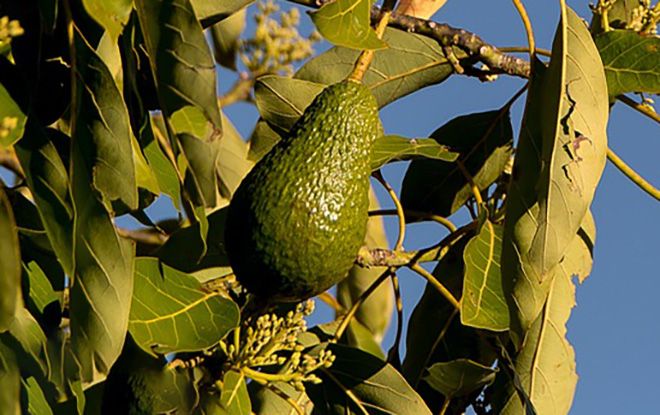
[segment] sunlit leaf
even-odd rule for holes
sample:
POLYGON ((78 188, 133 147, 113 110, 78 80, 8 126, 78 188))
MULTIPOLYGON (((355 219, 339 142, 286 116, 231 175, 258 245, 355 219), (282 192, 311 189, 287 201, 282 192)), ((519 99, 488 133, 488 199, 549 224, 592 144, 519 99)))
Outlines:
POLYGON ((264 120, 260 118, 257 122, 248 143, 249 147, 248 156, 248 160, 256 162, 262 158, 281 138, 280 134, 270 127, 268 123, 264 120))
POLYGON ((136 209, 138 203, 130 124, 128 113, 121 94, 111 74, 105 64, 77 30, 75 36, 76 65, 75 70, 78 82, 76 90, 80 99, 72 128, 74 137, 92 158, 93 186, 103 194, 105 203, 119 200, 131 209, 136 209))
POLYGON ((116 40, 121 33, 123 28, 127 23, 133 7, 133 0, 82 0, 82 4, 89 15, 93 18, 110 33, 112 37, 116 40))
MULTIPOLYGON (((513 133, 508 111, 502 108, 501 110, 465 115, 453 119, 431 134, 436 142, 460 154, 458 160, 472 177, 473 181, 480 190, 484 190, 500 177, 512 153, 513 133)), ((473 195, 469 180, 461 170, 459 164, 433 160, 416 160, 411 163, 404 178, 401 193, 401 202, 406 209, 435 213, 444 216, 448 216, 460 208, 473 195)))
MULTIPOLYGON (((427 37, 388 28, 383 36, 389 48, 375 51, 374 60, 365 74, 363 82, 369 86, 381 107, 395 100, 422 88, 442 82, 453 73, 453 68, 447 60, 438 42, 427 37)), ((326 85, 339 82, 348 76, 352 70, 359 51, 340 47, 335 47, 311 59, 296 72, 295 78, 326 85)), ((456 56, 460 58, 466 56, 462 51, 455 49, 456 56)))
POLYGON ((248 393, 245 376, 243 374, 233 370, 229 370, 225 374, 223 378, 222 390, 220 399, 220 403, 227 413, 233 415, 250 415, 252 410, 251 406, 250 397, 248 393))
POLYGON ((14 218, 12 208, 2 185, 0 185, 0 294, 0 332, 4 332, 10 327, 21 301, 21 286, 20 282, 21 274, 21 256, 19 248, 18 231, 14 218))
POLYGON ((311 13, 312 20, 321 34, 329 41, 336 45, 356 49, 378 49, 386 47, 386 44, 378 38, 375 32, 370 26, 370 12, 372 0, 336 0, 325 4, 317 11, 311 13))
POLYGON ((27 405, 27 413, 30 415, 52 415, 53 413, 44 393, 34 377, 30 377, 26 379, 21 379, 22 385, 26 395, 27 405))
MULTIPOLYGON (((257 415, 269 415, 273 414, 284 415, 300 415, 298 411, 294 407, 275 392, 252 381, 248 386, 252 405, 252 410, 257 415)), ((305 414, 311 414, 313 409, 311 402, 304 391, 297 391, 294 387, 287 383, 281 382, 271 382, 269 386, 277 389, 288 396, 299 405, 305 414)))
POLYGON ((273 75, 268 75, 259 78, 255 85, 255 98, 257 106, 262 117, 272 125, 283 131, 288 131, 303 113, 305 109, 313 100, 325 87, 325 85, 298 79, 295 79, 273 75))
POLYGON ((27 183, 31 191, 43 225, 53 250, 66 273, 71 276, 73 270, 73 231, 73 212, 69 192, 69 181, 67 169, 51 139, 55 130, 44 130, 35 119, 31 118, 27 122, 25 136, 16 146, 16 153, 26 174, 27 183))
POLYGON ((491 384, 495 378, 496 370, 488 366, 466 359, 458 359, 447 362, 435 363, 428 369, 428 373, 423 379, 433 388, 449 398, 466 395, 478 390, 487 385, 491 384))
MULTIPOLYGON (((39 324, 26 308, 20 307, 17 311, 16 317, 8 330, 13 342, 15 340, 14 350, 21 361, 22 368, 27 372, 29 367, 29 372, 45 377, 51 377, 51 366, 47 352, 47 341, 46 336, 39 324)), ((7 339, 5 339, 5 344, 9 345, 7 339)))
MULTIPOLYGON (((74 209, 73 233, 74 267, 71 275, 73 282, 70 292, 71 347, 81 366, 82 380, 87 382, 92 381, 100 374, 107 374, 122 349, 127 328, 133 284, 134 245, 118 236, 111 217, 93 186, 95 166, 95 152, 90 143, 84 141, 87 136, 74 135, 71 145, 71 197, 74 209)), ((131 142, 127 142, 129 152, 131 142)))
POLYGON ((254 2, 254 0, 227 0, 219 1, 197 0, 190 0, 195 12, 195 13, 204 28, 206 28, 234 14, 245 7, 254 2))
POLYGON ((218 161, 217 162, 217 170, 221 187, 220 192, 223 197, 229 200, 244 178, 254 165, 255 163, 248 159, 248 145, 243 139, 228 118, 223 115, 223 120, 224 132, 223 136, 220 140, 218 161))
POLYGON ((660 61, 658 57, 660 53, 660 38, 656 36, 642 36, 632 30, 613 30, 597 36, 595 42, 603 62, 607 83, 609 95, 613 97, 620 94, 631 92, 641 92, 653 94, 660 94, 660 61))
POLYGON ((323 414, 353 414, 388 415, 392 414, 403 415, 421 415, 432 414, 422 399, 395 368, 364 351, 337 344, 326 346, 337 358, 329 369, 322 369, 318 374, 323 383, 318 385, 306 384, 306 390, 310 398, 314 402, 315 410, 323 414))
MULTIPOLYGON (((566 338, 566 325, 575 302, 575 287, 571 277, 577 275, 585 279, 591 268, 591 249, 595 241, 591 227, 593 222, 589 214, 582 228, 569 245, 564 258, 554 271, 554 276, 550 285, 547 302, 527 333, 521 350, 515 358, 515 369, 525 390, 539 414, 559 415, 568 413, 572 403, 577 379, 574 350, 566 338)), ((522 407, 518 395, 513 387, 509 385, 506 399, 496 405, 497 413, 512 415, 521 413, 522 407)))
POLYGON ((539 62, 534 65, 534 76, 530 90, 508 196, 502 258, 502 275, 506 277, 504 287, 507 293, 511 293, 512 327, 519 343, 523 334, 536 319, 545 304, 554 269, 560 262, 586 215, 605 164, 607 144, 606 129, 608 110, 607 88, 599 54, 583 22, 571 9, 565 9, 555 39, 551 63, 547 71, 539 62))
POLYGON ((468 242, 463 255, 465 263, 465 272, 461 302, 461 322, 468 326, 495 331, 503 331, 507 329, 509 324, 509 312, 506 298, 503 291, 500 259, 501 255, 503 226, 492 223, 487 218, 478 234, 468 242))
POLYGON ((0 147, 9 147, 22 137, 23 135, 26 122, 26 117, 22 110, 2 84, 0 84, 0 147))
POLYGON ((227 18, 211 26, 210 31, 215 59, 217 63, 229 69, 236 70, 236 61, 239 42, 240 37, 245 27, 247 10, 244 8, 233 14, 227 18))
POLYGON ((456 160, 459 156, 458 153, 452 152, 447 146, 439 144, 436 140, 429 138, 416 138, 410 139, 395 135, 386 135, 378 138, 374 144, 371 161, 371 169, 376 170, 384 165, 394 161, 400 161, 420 159, 434 159, 449 162, 456 160))
POLYGON ((29 297, 35 305, 40 313, 43 313, 45 308, 53 302, 59 300, 59 296, 54 290, 48 278, 42 269, 36 261, 31 261, 26 264, 23 264, 23 269, 29 282, 29 297))
POLYGON ((214 345, 225 336, 228 331, 237 325, 239 314, 237 305, 215 292, 209 293, 202 291, 199 283, 195 278, 162 264, 155 258, 145 258, 136 260, 135 292, 133 298, 129 328, 132 337, 142 349, 152 354, 156 352, 162 354, 173 352, 194 351, 204 350, 214 345))

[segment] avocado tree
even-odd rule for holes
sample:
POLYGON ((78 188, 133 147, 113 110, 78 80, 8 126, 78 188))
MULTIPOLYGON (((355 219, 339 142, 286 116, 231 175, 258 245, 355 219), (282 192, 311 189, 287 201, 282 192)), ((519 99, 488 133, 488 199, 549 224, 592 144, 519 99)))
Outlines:
POLYGON ((549 50, 540 47, 522 1, 513 0, 529 42, 523 47, 497 48, 475 33, 430 19, 445 1, 292 0, 284 13, 276 3, 245 0, 4 0, 0 1, 0 251, 0 414, 399 414, 566 414, 570 410, 577 381, 575 354, 566 337, 566 325, 575 301, 575 284, 590 274, 596 227, 589 208, 607 158, 652 198, 660 199, 660 193, 608 148, 606 130, 611 105, 626 105, 660 123, 645 94, 660 93, 660 39, 656 34, 660 5, 646 0, 599 0, 588 24, 561 0, 555 38, 549 50), (457 116, 424 139, 389 135, 375 118, 376 109, 453 76, 468 76, 487 83, 514 76, 522 87, 503 98, 501 108, 457 116), (407 323, 407 337, 403 339, 402 303, 397 272, 405 267, 426 280, 426 288, 407 323), (256 105, 260 116, 248 138, 242 138, 222 110, 240 102, 256 105), (414 250, 402 248, 408 223, 430 224, 436 243, 414 250), (409 160, 400 193, 395 191, 381 172, 383 165, 409 160), (335 310, 335 320, 307 328, 316 299, 335 310), (175 217, 155 217, 148 208, 161 197, 169 199, 178 213, 175 217), (256 197, 281 201, 258 206, 275 234, 248 214, 256 197), (398 219, 396 242, 390 248, 382 225, 386 214, 398 219), (524 115, 515 141, 510 108, 524 99, 524 115), (371 185, 383 187, 395 209, 383 209, 366 181, 371 176, 371 185), (362 216, 341 223, 343 205, 368 205, 362 216), (394 344, 381 344, 393 313, 397 321, 394 344), (298 30, 302 18, 313 20, 316 30, 304 37, 298 30), (294 138, 317 153, 290 151, 294 138), (232 70, 234 79, 216 76, 219 65, 232 70), (313 47, 324 40, 332 46, 319 54, 313 47), (119 226, 128 216, 140 226, 119 226), (302 191, 316 196, 297 204, 302 191), (247 17, 254 18, 253 30, 245 31, 247 17), (340 151, 329 144, 347 139, 340 151), (366 186, 347 186, 359 177, 366 186))

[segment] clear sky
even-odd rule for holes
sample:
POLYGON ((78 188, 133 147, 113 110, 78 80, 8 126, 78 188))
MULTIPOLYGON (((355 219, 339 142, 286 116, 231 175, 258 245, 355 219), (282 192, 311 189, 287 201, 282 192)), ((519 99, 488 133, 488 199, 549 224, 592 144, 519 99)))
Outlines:
MULTIPOLYGON (((568 336, 576 351, 579 381, 571 414, 612 414, 649 413, 649 408, 657 407, 657 374, 660 370, 660 361, 656 358, 660 345, 660 324, 657 317, 657 294, 660 290, 660 274, 657 264, 660 253, 660 204, 641 191, 608 162, 592 207, 597 225, 594 268, 590 277, 577 289, 577 305, 568 324, 568 336)), ((484 84, 473 78, 455 76, 442 84, 427 88, 392 104, 382 110, 381 115, 386 132, 411 137, 424 137, 455 116, 498 108, 523 85, 523 80, 502 76, 494 83, 484 84)), ((497 46, 526 46, 524 30, 511 1, 473 1, 449 0, 433 19, 475 32, 485 40, 497 46)), ((658 158, 660 154, 660 126, 618 103, 612 112, 608 131, 611 148, 656 186, 660 185, 658 158)), ((524 1, 533 24, 538 46, 549 50, 559 16, 558 1, 524 1)), ((402 269, 399 274, 404 304, 404 319, 408 319, 424 288, 424 281, 415 274, 402 269)), ((437 241, 439 228, 433 225, 415 225, 409 227, 405 243, 406 249, 416 249, 437 241)), ((237 105, 226 110, 243 135, 248 136, 257 115, 248 105, 237 105)), ((398 192, 407 163, 398 163, 384 168, 384 174, 398 192)), ((575 0, 568 2, 584 19, 591 20, 587 0, 575 0)), ((524 98, 513 107, 514 129, 518 130, 524 98)), ((231 74, 221 71, 219 79, 223 91, 232 81, 231 74)), ((321 305, 314 321, 329 319, 332 313, 321 305)), ((396 236, 396 222, 393 218, 386 223, 390 240, 396 236)), ((384 341, 386 350, 395 336, 391 329, 384 341)), ((391 205, 386 194, 379 190, 380 201, 386 206, 391 205)), ((309 30, 309 19, 303 14, 302 32, 309 30)), ((459 212, 455 222, 465 220, 459 212)))

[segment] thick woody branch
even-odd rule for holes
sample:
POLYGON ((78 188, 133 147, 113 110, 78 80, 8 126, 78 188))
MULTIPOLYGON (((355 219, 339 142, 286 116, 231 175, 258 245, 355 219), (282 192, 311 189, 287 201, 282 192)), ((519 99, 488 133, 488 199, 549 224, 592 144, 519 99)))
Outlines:
MULTIPOLYGON (((470 58, 476 59, 487 65, 490 71, 497 73, 503 73, 528 79, 530 72, 530 64, 526 60, 503 53, 494 46, 487 43, 475 34, 465 30, 452 27, 446 24, 401 14, 394 12, 389 19, 388 26, 434 39, 443 47, 455 46, 468 54, 470 58)), ((290 0, 291 2, 310 7, 318 8, 331 0, 290 0)), ((378 21, 381 15, 381 10, 375 6, 371 10, 371 21, 378 21)))

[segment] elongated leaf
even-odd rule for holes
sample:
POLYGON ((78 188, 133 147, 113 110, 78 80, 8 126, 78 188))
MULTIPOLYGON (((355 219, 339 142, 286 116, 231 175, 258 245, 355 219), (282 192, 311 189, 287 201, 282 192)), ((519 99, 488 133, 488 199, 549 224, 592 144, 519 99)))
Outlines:
POLYGON ((86 136, 75 133, 72 141, 71 178, 71 197, 75 211, 73 227, 74 269, 71 275, 73 282, 70 293, 71 347, 79 362, 81 367, 83 381, 91 381, 99 374, 107 374, 122 349, 127 328, 133 284, 134 247, 131 242, 120 238, 117 234, 110 216, 92 185, 94 174, 94 149, 89 142, 84 142, 86 136))
POLYGON ((503 291, 500 259, 501 255, 503 226, 495 224, 486 220, 477 236, 469 241, 463 255, 465 263, 465 273, 463 287, 463 295, 461 301, 461 322, 468 326, 496 331, 505 331, 509 325, 509 312, 506 298, 503 291))
POLYGON ((0 340, 0 412, 9 415, 18 415, 21 413, 20 402, 20 373, 18 363, 14 352, 0 340))
POLYGON ((306 390, 315 407, 315 413, 328 414, 366 414, 373 415, 382 414, 415 415, 432 414, 421 398, 396 369, 366 352, 341 345, 337 344, 326 346, 337 357, 330 369, 320 371, 318 375, 322 378, 323 383, 319 385, 306 385, 306 390))
POLYGON ((224 134, 220 141, 218 161, 216 166, 220 184, 220 193, 225 199, 229 200, 243 179, 252 168, 256 164, 248 159, 248 145, 243 139, 228 118, 223 115, 224 134))
MULTIPOLYGON (((582 279, 586 278, 591 268, 591 252, 595 239, 590 215, 588 215, 581 231, 571 242, 561 263, 555 269, 546 304, 526 335, 523 347, 515 359, 515 369, 525 390, 539 414, 559 415, 569 413, 577 381, 574 350, 566 338, 566 325, 575 302, 575 287, 572 281, 572 276, 577 275, 582 279)), ((497 412, 508 415, 522 413, 522 406, 518 396, 513 387, 509 385, 506 399, 496 406, 497 412)))
POLYGON ((227 0, 219 1, 197 0, 190 0, 195 12, 195 13, 204 28, 208 27, 219 21, 220 21, 235 13, 254 2, 254 0, 227 0))
MULTIPOLYGON (((360 328, 356 328, 354 324, 349 325, 348 338, 350 345, 363 349, 359 344, 366 344, 359 339, 371 336, 371 342, 376 344, 377 355, 382 356, 382 352, 378 346, 384 335, 391 319, 393 304, 393 292, 390 282, 386 281, 379 286, 362 304, 358 309, 354 318, 366 328, 368 333, 360 335, 360 328)), ((379 267, 365 268, 353 265, 347 278, 337 284, 337 299, 342 306, 348 310, 367 288, 385 271, 386 267, 379 267)), ((389 247, 382 216, 373 216, 368 219, 365 245, 370 248, 385 248, 389 247)), ((369 201, 369 210, 375 210, 379 208, 379 203, 374 191, 370 188, 369 201)))
POLYGON ((26 379, 21 379, 22 385, 26 395, 27 405, 23 413, 26 413, 30 415, 52 415, 53 413, 44 393, 34 377, 30 377, 26 379))
POLYGON ((222 390, 220 400, 222 407, 226 410, 228 414, 235 415, 250 415, 252 410, 251 406, 250 397, 248 393, 245 376, 241 373, 231 370, 225 373, 223 380, 222 390))
POLYGON ((17 141, 23 136, 26 120, 26 116, 25 115, 19 106, 14 100, 6 89, 4 85, 0 84, 0 147, 9 147, 17 141))
MULTIPOLYGON (((256 415, 268 415, 272 414, 285 415, 299 415, 296 409, 280 396, 268 388, 259 385, 255 382, 251 382, 248 387, 252 404, 252 409, 256 415)), ((304 391, 297 391, 294 387, 287 383, 281 382, 273 382, 269 386, 276 388, 289 397, 301 407, 305 414, 312 414, 312 409, 311 402, 304 391)))
POLYGON ((375 32, 370 25, 370 12, 372 0, 335 0, 324 5, 316 12, 311 13, 312 20, 321 34, 329 41, 336 45, 360 50, 363 49, 378 49, 386 47, 386 44, 378 38, 375 32))
POLYGON ((660 60, 657 56, 660 52, 660 39, 656 36, 642 36, 631 30, 614 30, 601 34, 594 39, 603 62, 610 97, 629 92, 642 92, 654 94, 660 93, 660 60))
POLYGON ((43 225, 53 250, 57 254, 57 258, 65 272, 71 276, 73 272, 73 232, 73 211, 69 194, 69 180, 66 168, 47 132, 52 134, 53 130, 44 130, 35 119, 29 118, 26 127, 25 137, 16 145, 16 153, 26 176, 27 182, 32 194, 43 225))
POLYGON ((132 10, 133 0, 82 0, 82 4, 89 15, 108 31, 115 40, 119 37, 124 27, 127 23, 132 10))
POLYGON ((78 81, 79 105, 73 128, 76 140, 87 149, 84 151, 92 156, 93 186, 103 194, 105 203, 119 200, 132 210, 137 208, 137 188, 131 141, 131 133, 129 117, 122 97, 111 74, 104 63, 77 30, 75 34, 77 60, 76 73, 78 81))
POLYGON ((222 21, 213 25, 210 30, 215 59, 217 63, 229 69, 236 70, 236 62, 239 40, 246 23, 247 9, 243 8, 222 21))
MULTIPOLYGON (((395 100, 424 87, 439 83, 446 79, 453 73, 453 69, 446 59, 442 50, 436 41, 425 37, 394 29, 386 29, 383 40, 388 44, 388 48, 376 51, 372 63, 366 73, 363 82, 370 87, 381 107, 395 100)), ((346 78, 350 73, 360 51, 339 47, 335 47, 317 56, 309 61, 295 74, 295 78, 309 81, 325 85, 336 83, 346 78)), ((466 55, 456 48, 455 53, 460 59, 466 55)))
MULTIPOLYGON (((480 190, 484 190, 499 178, 512 153, 513 133, 508 111, 505 107, 499 110, 465 115, 453 119, 431 134, 438 144, 445 146, 460 154, 458 160, 472 177, 474 182, 480 190)), ((408 209, 434 213, 444 216, 448 216, 460 208, 472 194, 471 185, 457 163, 448 163, 444 161, 428 160, 416 160, 411 163, 407 171, 402 185, 401 200, 404 207, 408 209)))
POLYGON ((604 167, 607 144, 606 130, 608 101, 606 83, 599 55, 583 22, 571 9, 564 9, 555 39, 550 67, 546 70, 539 64, 535 64, 535 78, 532 82, 509 193, 503 241, 502 274, 507 278, 504 282, 505 291, 511 294, 512 326, 520 343, 523 334, 536 319, 544 305, 551 282, 552 271, 557 266, 585 217, 604 167))
POLYGON ((262 117, 272 125, 283 131, 288 131, 303 113, 305 109, 320 92, 324 89, 326 85, 303 80, 272 75, 259 77, 255 85, 255 98, 257 106, 262 117))
POLYGON ((218 139, 221 134, 221 118, 216 95, 216 77, 214 63, 202 29, 189 0, 168 0, 152 1, 138 0, 135 4, 156 84, 160 105, 167 119, 172 146, 175 150, 181 147, 188 169, 180 164, 179 169, 186 172, 185 185, 188 191, 184 196, 190 196, 194 204, 197 220, 204 221, 203 208, 216 206, 217 181, 214 174, 208 174, 214 170, 217 157, 218 139), (193 142, 196 138, 200 143, 193 142))
POLYGON ((135 291, 132 304, 129 329, 133 338, 140 347, 149 353, 164 353, 204 350, 214 345, 238 324, 239 313, 237 305, 215 292, 207 293, 201 290, 201 286, 195 278, 164 265, 160 265, 157 259, 144 257, 136 260, 136 270, 135 291))
POLYGON ((378 138, 375 143, 372 151, 371 166, 371 170, 376 170, 384 165, 394 161, 399 161, 421 159, 435 159, 450 162, 458 158, 458 153, 453 152, 446 146, 439 144, 436 140, 429 138, 420 138, 408 139, 400 136, 392 135, 387 135, 378 138))
POLYGON ((180 184, 176 169, 170 161, 165 155, 154 134, 154 127, 148 117, 142 129, 141 140, 143 147, 145 156, 148 161, 149 165, 155 176, 159 187, 163 194, 168 195, 177 209, 180 208, 180 184))
POLYGON ((19 248, 18 231, 14 218, 12 208, 2 185, 0 185, 0 294, 0 332, 6 331, 10 326, 21 303, 21 287, 20 283, 21 271, 21 256, 19 248))
POLYGON ((29 297, 36 307, 39 313, 44 313, 45 308, 52 303, 59 300, 59 297, 53 288, 48 278, 42 269, 36 261, 29 261, 27 264, 23 263, 23 269, 25 276, 29 282, 29 297))
POLYGON ((444 395, 450 398, 467 395, 482 388, 483 387, 492 383, 495 378, 496 370, 468 359, 457 359, 452 361, 433 364, 428 370, 428 374, 423 378, 430 386, 444 395))
POLYGON ((257 122, 249 140, 248 160, 256 162, 262 158, 281 138, 280 134, 270 127, 268 123, 264 120, 260 118, 257 122))
POLYGON ((22 368, 25 372, 42 377, 51 377, 51 367, 47 352, 47 340, 45 335, 39 324, 26 308, 21 307, 17 310, 16 317, 10 327, 9 332, 12 340, 4 339, 4 343, 9 346, 12 346, 20 360, 22 368))

